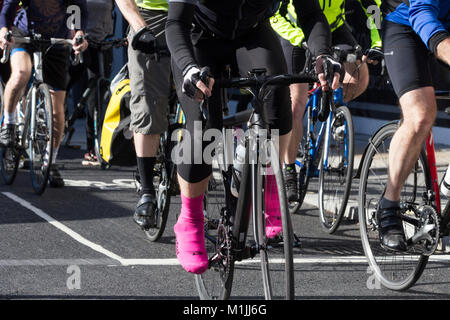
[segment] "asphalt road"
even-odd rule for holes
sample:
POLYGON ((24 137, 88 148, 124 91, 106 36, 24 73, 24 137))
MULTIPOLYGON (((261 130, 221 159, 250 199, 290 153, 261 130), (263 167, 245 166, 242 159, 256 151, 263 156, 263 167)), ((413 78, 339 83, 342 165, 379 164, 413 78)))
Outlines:
MULTIPOLYGON (((61 172, 67 184, 63 189, 48 188, 42 196, 35 195, 32 191, 27 171, 21 170, 13 186, 0 185, 0 299, 76 298, 115 299, 198 299, 193 276, 184 271, 176 260, 173 227, 176 215, 180 208, 180 197, 172 197, 169 221, 165 234, 158 243, 149 242, 145 235, 133 222, 132 215, 137 198, 133 182, 133 168, 112 167, 108 170, 102 170, 97 167, 83 167, 81 163, 82 151, 62 147, 58 156, 63 167, 61 172)), ((441 253, 441 260, 429 262, 425 271, 415 286, 404 292, 395 292, 373 284, 373 278, 363 255, 356 221, 346 220, 334 235, 329 235, 322 231, 319 221, 317 208, 312 201, 302 207, 300 214, 293 216, 295 231, 301 240, 301 247, 295 250, 295 275, 296 295, 298 299, 450 299, 450 255, 441 253)), ((258 264, 240 265, 235 276, 232 295, 234 299, 261 299, 263 295, 258 264)), ((317 186, 314 182, 310 189, 314 199, 317 186)), ((352 195, 353 200, 357 196, 355 182, 352 195)), ((445 169, 444 164, 439 164, 440 175, 445 169)), ((358 137, 362 141, 368 137, 358 137)))

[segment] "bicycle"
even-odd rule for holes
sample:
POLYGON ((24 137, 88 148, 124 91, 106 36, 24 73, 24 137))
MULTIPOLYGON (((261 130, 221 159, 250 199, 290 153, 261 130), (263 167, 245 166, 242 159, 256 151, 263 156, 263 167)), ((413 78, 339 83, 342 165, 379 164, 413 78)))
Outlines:
MULTIPOLYGON (((301 206, 306 195, 310 179, 314 177, 319 177, 319 186, 318 199, 321 225, 325 231, 331 234, 336 231, 344 214, 350 193, 354 158, 354 140, 353 123, 350 111, 343 100, 343 90, 342 86, 335 90, 324 92, 317 83, 310 92, 310 97, 306 106, 303 123, 304 132, 300 148, 300 157, 294 162, 298 168, 298 200, 289 202, 289 210, 291 214, 297 213, 301 206)), ((343 45, 332 47, 332 53, 335 60, 341 63, 346 62, 354 62, 362 57, 361 46, 352 47, 343 45)), ((314 66, 311 55, 306 45, 304 44, 307 56, 303 73, 310 73, 314 66)))
MULTIPOLYGON (((370 138, 362 157, 357 175, 360 179, 359 190, 359 207, 358 211, 362 244, 366 258, 377 279, 386 287, 393 290, 405 290, 413 286, 423 273, 430 256, 436 251, 441 238, 449 235, 450 225, 450 204, 449 200, 442 211, 441 206, 433 136, 431 131, 417 161, 403 186, 400 202, 402 220, 408 247, 407 252, 393 252, 382 249, 378 236, 378 223, 376 215, 376 210, 384 192, 388 173, 388 158, 390 142, 399 125, 399 121, 393 121, 384 125, 370 138)), ((450 92, 440 93, 436 92, 436 99, 450 99, 450 92)), ((446 111, 450 116, 450 110, 446 111)))
MULTIPOLYGON (((33 190, 36 194, 40 195, 45 191, 48 181, 50 169, 52 164, 53 144, 53 109, 52 102, 48 85, 43 82, 42 64, 43 60, 43 56, 52 46, 59 45, 72 45, 72 40, 55 38, 48 39, 44 39, 38 34, 34 34, 29 37, 14 37, 14 42, 29 44, 34 47, 33 60, 33 69, 32 82, 30 86, 19 102, 16 114, 17 119, 16 134, 17 139, 14 148, 0 148, 0 159, 2 176, 6 184, 12 184, 16 176, 19 164, 20 158, 29 158, 30 173, 33 190)), ((5 63, 9 60, 10 48, 5 48, 1 63, 5 63)), ((9 31, 6 38, 11 39, 12 35, 9 31)), ((1 123, 3 123, 3 105, 2 107, 1 123)), ((82 42, 82 38, 77 38, 78 43, 82 42)), ((78 63, 79 55, 73 63, 78 63)))
MULTIPOLYGON (((252 104, 253 110, 241 112, 223 119, 223 131, 247 121, 247 133, 243 139, 245 148, 245 159, 240 180, 237 176, 232 164, 234 139, 225 134, 214 154, 213 169, 205 199, 205 241, 210 265, 204 274, 194 276, 200 299, 226 299, 230 297, 236 263, 254 257, 259 253, 265 299, 283 298, 292 300, 295 296, 293 256, 293 234, 279 157, 277 148, 268 129, 266 105, 264 101, 270 85, 289 85, 293 83, 312 82, 317 79, 308 75, 287 75, 265 76, 265 69, 256 69, 251 71, 247 77, 215 80, 215 86, 223 88, 241 88, 248 87, 255 97, 252 104), (274 240, 266 235, 266 227, 270 227, 272 222, 269 218, 266 222, 265 216, 274 200, 279 202, 282 231, 274 240), (239 197, 234 197, 231 192, 231 179, 239 179, 239 197), (251 219, 253 227, 249 230, 251 219), (257 159, 263 153, 265 157, 257 159), (253 235, 253 242, 249 239, 253 235)), ((205 112, 205 104, 201 109, 205 112)))
MULTIPOLYGON (((184 120, 182 111, 177 99, 169 99, 168 112, 168 121, 169 125, 168 130, 161 135, 154 170, 154 177, 153 182, 156 192, 157 207, 155 211, 155 224, 149 228, 143 230, 150 241, 155 242, 159 240, 164 233, 167 222, 170 205, 170 198, 179 193, 176 177, 176 166, 172 160, 171 156, 175 143, 172 138, 174 134, 177 134, 177 130, 183 127, 184 120)), ((136 190, 139 194, 140 188, 140 177, 137 171, 134 177, 136 185, 136 190)))
POLYGON ((88 38, 87 38, 90 47, 97 48, 98 73, 94 77, 89 80, 87 87, 83 93, 80 100, 75 107, 71 115, 66 118, 65 128, 64 132, 65 138, 65 146, 70 147, 71 139, 75 131, 74 124, 77 119, 80 118, 83 113, 85 106, 92 94, 95 94, 96 101, 94 106, 92 118, 93 126, 93 135, 94 149, 97 160, 102 166, 104 169, 105 165, 102 161, 100 144, 101 140, 101 131, 105 106, 110 96, 110 86, 111 82, 105 78, 104 63, 104 52, 112 48, 117 48, 127 46, 128 42, 127 38, 114 39, 110 39, 102 41, 98 41, 88 38))

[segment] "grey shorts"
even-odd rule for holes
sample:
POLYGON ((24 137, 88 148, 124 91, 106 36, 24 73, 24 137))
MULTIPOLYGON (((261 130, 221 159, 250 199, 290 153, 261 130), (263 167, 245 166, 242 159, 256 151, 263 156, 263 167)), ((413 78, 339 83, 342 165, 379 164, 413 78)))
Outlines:
MULTIPOLYGON (((168 115, 168 100, 170 89, 170 57, 166 56, 161 56, 157 62, 153 55, 147 55, 135 50, 129 44, 128 51, 128 65, 130 77, 130 82, 131 96, 130 103, 131 117, 130 130, 137 133, 146 134, 160 134, 167 130, 168 124, 167 113, 168 115)), ((162 11, 140 10, 141 14, 147 23, 152 26, 152 30, 157 37, 158 45, 161 48, 166 47, 164 30, 167 13, 162 11), (156 20, 160 22, 155 25, 156 20)), ((132 36, 132 30, 129 34, 129 40, 132 36)))

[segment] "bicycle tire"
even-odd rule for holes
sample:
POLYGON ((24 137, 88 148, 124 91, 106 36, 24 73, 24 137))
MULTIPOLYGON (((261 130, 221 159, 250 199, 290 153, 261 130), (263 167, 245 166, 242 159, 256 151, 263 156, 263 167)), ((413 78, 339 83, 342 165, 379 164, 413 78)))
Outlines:
MULTIPOLYGON (((363 160, 359 189, 359 208, 358 213, 359 217, 361 238, 364 251, 370 267, 376 278, 384 286, 390 289, 399 291, 408 289, 419 279, 428 261, 428 256, 422 254, 419 250, 415 251, 415 246, 410 247, 406 253, 390 252, 382 249, 378 237, 376 215, 376 207, 384 192, 385 184, 383 184, 387 177, 387 166, 389 162, 384 158, 388 155, 390 140, 399 126, 395 123, 391 123, 384 126, 373 138, 363 160), (376 176, 376 177, 369 176, 369 173, 376 176), (370 191, 374 195, 369 195, 370 191)), ((412 187, 413 193, 411 200, 416 201, 418 196, 422 197, 420 191, 431 188, 431 181, 425 154, 423 149, 414 170, 412 187), (423 185, 418 183, 416 173, 422 171, 423 185)), ((407 195, 406 189, 410 184, 408 177, 402 192, 402 202, 407 195)), ((409 229, 403 221, 405 232, 409 229)))
MULTIPOLYGON (((264 201, 263 212, 257 212, 257 222, 255 239, 258 244, 259 242, 262 277, 265 298, 268 300, 277 299, 285 299, 289 300, 295 298, 294 276, 293 253, 293 233, 292 224, 289 213, 284 181, 278 151, 272 140, 268 141, 270 149, 270 164, 275 180, 276 190, 270 190, 272 186, 268 180, 268 175, 264 179, 264 188, 262 193, 259 193, 264 201), (273 197, 278 197, 279 209, 282 225, 282 231, 275 240, 270 238, 266 232, 266 227, 274 220, 266 219, 265 215, 269 208, 270 204, 275 200, 273 197), (281 263, 282 267, 278 267, 281 263)), ((258 208, 262 206, 254 206, 258 208)))
POLYGON ((27 98, 27 129, 29 145, 30 167, 30 174, 31 182, 34 192, 39 195, 43 194, 48 183, 50 168, 52 164, 53 147, 53 109, 51 97, 49 89, 46 84, 42 83, 36 87, 36 106, 35 104, 36 116, 33 120, 31 115, 33 87, 29 90, 27 98), (34 121, 34 132, 31 132, 31 121, 34 121), (48 162, 44 165, 46 159, 48 162))
POLYGON ((230 210, 230 203, 231 197, 229 186, 226 188, 222 168, 213 165, 213 169, 211 177, 208 184, 208 189, 204 197, 205 237, 206 249, 210 263, 208 268, 202 275, 195 275, 195 282, 198 293, 201 300, 226 300, 230 298, 233 283, 235 262, 231 255, 231 245, 230 241, 231 225, 231 221, 223 221, 231 214, 225 215, 226 210, 230 210), (222 255, 218 255, 219 251, 222 255))
MULTIPOLYGON (((0 147, 0 170, 3 180, 6 185, 11 185, 14 181, 17 174, 19 164, 20 156, 20 150, 16 147, 11 148, 9 147, 0 147)), ((4 117, 4 95, 3 97, 4 90, 4 86, 2 81, 0 81, 0 127, 4 126, 3 125, 4 117)))
POLYGON ((166 226, 170 207, 171 193, 170 191, 171 187, 170 164, 166 157, 167 157, 165 148, 168 138, 166 133, 161 136, 160 141, 160 145, 155 166, 154 184, 156 192, 157 198, 156 223, 155 227, 151 227, 144 232, 150 241, 155 242, 159 240, 163 234, 166 226))
POLYGON ((337 108, 330 127, 327 159, 324 159, 325 155, 325 147, 322 151, 322 156, 320 164, 319 183, 319 216, 323 229, 330 234, 334 233, 338 228, 346 209, 351 189, 354 158, 354 134, 352 117, 349 109, 345 106, 341 106, 337 108), (323 167, 326 161, 327 168, 323 167), (337 153, 333 152, 337 149, 337 153), (336 197, 332 198, 333 194, 336 197))

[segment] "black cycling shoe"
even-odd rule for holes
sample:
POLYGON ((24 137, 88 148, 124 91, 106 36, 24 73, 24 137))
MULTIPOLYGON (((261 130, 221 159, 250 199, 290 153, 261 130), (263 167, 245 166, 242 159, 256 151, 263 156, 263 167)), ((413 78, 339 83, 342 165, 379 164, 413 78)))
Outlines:
POLYGON ((291 169, 286 169, 286 167, 283 171, 284 176, 284 180, 286 187, 286 191, 287 199, 289 202, 298 200, 298 190, 297 183, 298 179, 297 174, 295 168, 291 169))
POLYGON ((8 148, 10 148, 14 146, 16 142, 16 125, 14 124, 7 124, 1 128, 0 133, 0 146, 8 148))
POLYGON ((379 207, 377 211, 377 216, 379 228, 379 235, 380 243, 382 248, 387 250, 403 252, 407 250, 407 244, 400 215, 401 210, 399 207, 389 208, 381 208, 379 207))
POLYGON ((156 217, 155 212, 157 205, 155 196, 151 194, 143 194, 140 198, 136 206, 136 209, 134 213, 133 219, 142 229, 147 230, 152 227, 156 226, 156 217))
POLYGON ((49 184, 51 187, 56 188, 60 188, 64 187, 65 184, 63 179, 56 165, 52 164, 50 167, 49 178, 48 177, 49 184))

